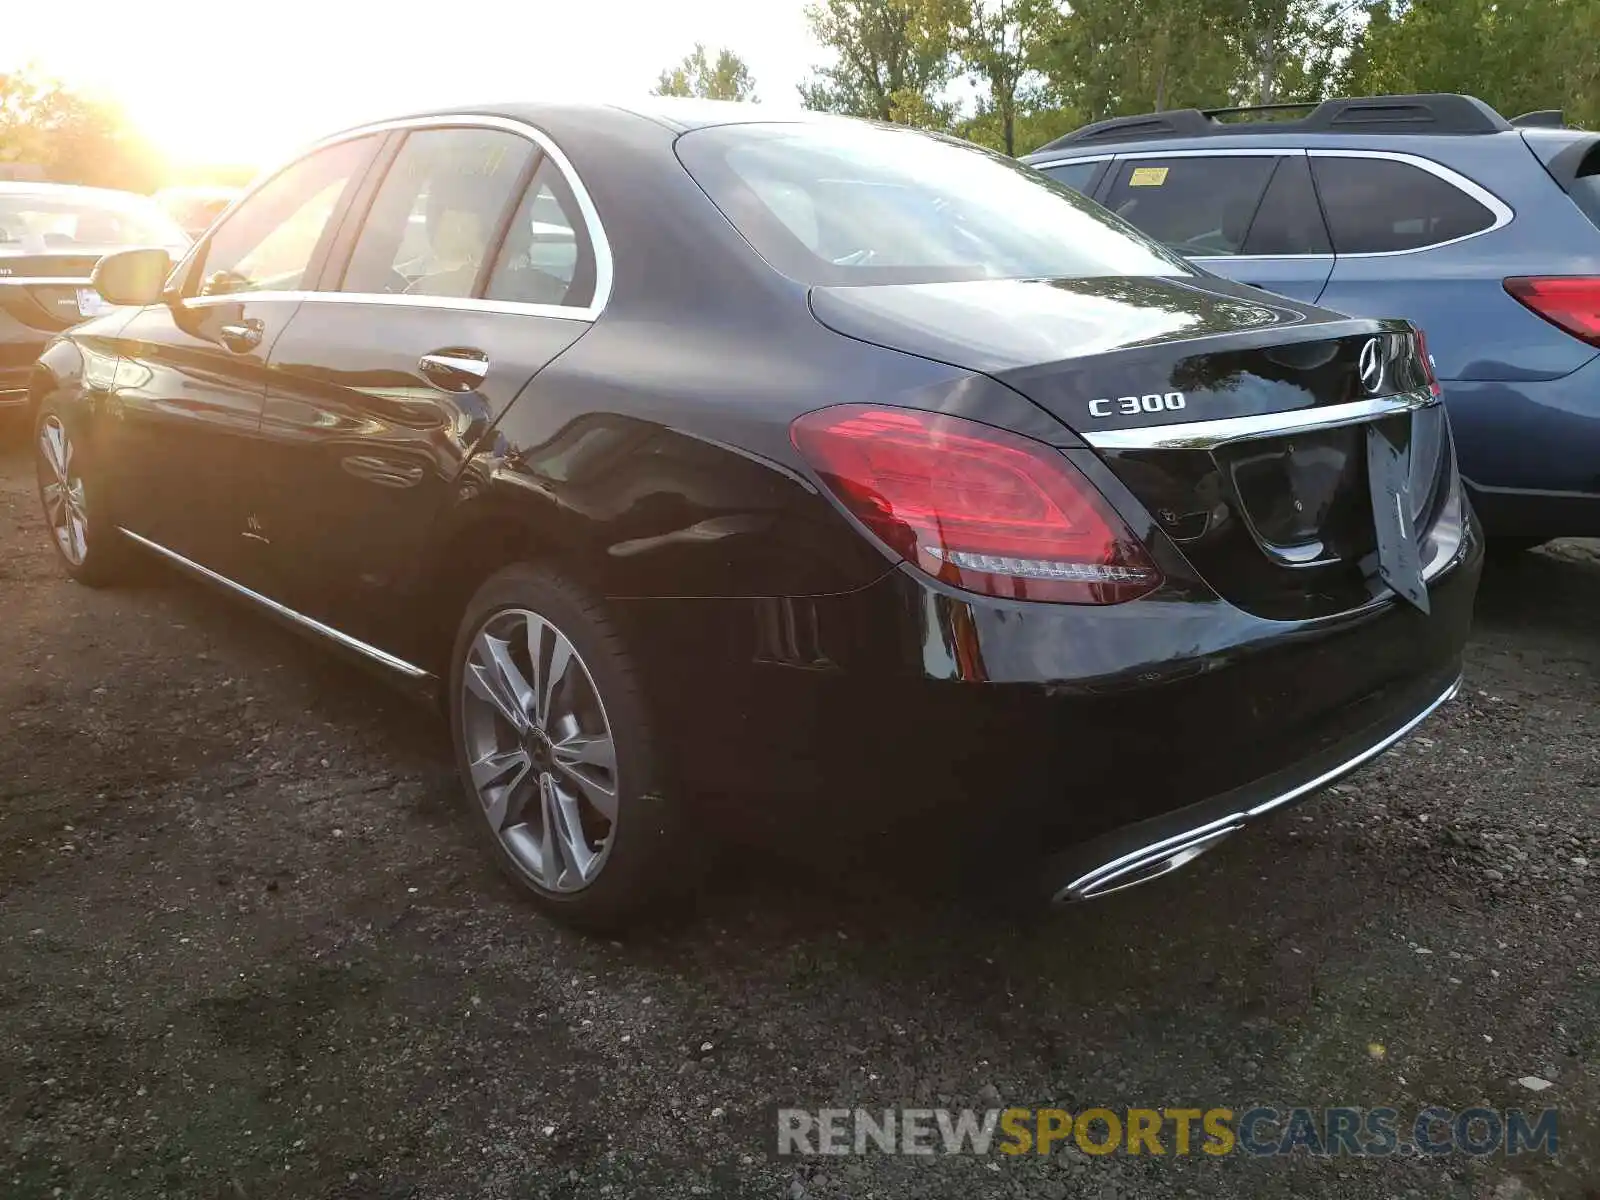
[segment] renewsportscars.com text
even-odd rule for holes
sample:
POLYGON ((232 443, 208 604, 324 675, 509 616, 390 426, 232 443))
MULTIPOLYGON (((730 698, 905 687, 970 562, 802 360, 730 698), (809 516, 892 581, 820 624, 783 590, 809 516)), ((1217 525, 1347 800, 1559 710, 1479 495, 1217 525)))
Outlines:
POLYGON ((1315 1156, 1514 1155, 1536 1151, 1554 1157, 1559 1146, 1557 1110, 1547 1109, 1532 1113, 1475 1107, 1457 1111, 1433 1105, 1408 1113, 1389 1107, 1278 1108, 1259 1106, 1243 1110, 1228 1108, 1088 1108, 1075 1113, 1060 1108, 952 1109, 937 1108, 865 1109, 775 1109, 775 1152, 778 1156, 891 1154, 910 1155, 1047 1155, 1070 1145, 1089 1155, 1268 1156, 1302 1153, 1315 1156))

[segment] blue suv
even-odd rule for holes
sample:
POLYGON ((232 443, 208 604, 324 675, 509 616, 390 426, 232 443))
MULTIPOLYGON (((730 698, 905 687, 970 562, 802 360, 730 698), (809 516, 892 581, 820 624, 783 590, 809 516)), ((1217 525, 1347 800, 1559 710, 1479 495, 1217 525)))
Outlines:
POLYGON ((1600 535, 1600 187, 1600 135, 1564 128, 1558 111, 1507 120, 1480 100, 1456 94, 1332 100, 1313 106, 1174 111, 1101 121, 1066 135, 1023 160, 1099 202, 1148 234, 1219 275, 1348 313, 1409 318, 1427 335, 1455 432, 1460 466, 1488 535, 1507 548, 1557 537, 1600 535))

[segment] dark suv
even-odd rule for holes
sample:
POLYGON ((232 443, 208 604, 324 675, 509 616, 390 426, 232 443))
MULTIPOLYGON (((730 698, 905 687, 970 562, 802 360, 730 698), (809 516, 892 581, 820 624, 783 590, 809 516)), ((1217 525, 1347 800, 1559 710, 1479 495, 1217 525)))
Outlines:
POLYGON ((1060 138, 1024 160, 1089 196, 1211 272, 1351 314, 1406 317, 1424 330, 1443 385, 1467 485, 1489 535, 1513 546, 1600 529, 1600 135, 1560 127, 1559 113, 1531 114, 1511 122, 1477 99, 1456 94, 1331 100, 1316 106, 1169 112, 1104 120, 1060 138))

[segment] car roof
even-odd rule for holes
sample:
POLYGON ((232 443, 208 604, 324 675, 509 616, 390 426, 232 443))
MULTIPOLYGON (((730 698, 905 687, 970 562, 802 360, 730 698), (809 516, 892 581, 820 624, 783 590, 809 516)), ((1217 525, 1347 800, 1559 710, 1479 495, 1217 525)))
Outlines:
POLYGON ((1474 136, 1512 131, 1513 125, 1481 99, 1466 95, 1435 93, 1332 99, 1312 104, 1281 103, 1203 110, 1193 108, 1106 118, 1065 134, 1041 148, 1041 152, 1076 150, 1082 146, 1165 140, 1318 135, 1374 136, 1474 136))
POLYGON ((0 196, 51 196, 64 199, 73 198, 91 201, 96 199, 125 201, 131 199, 145 202, 148 198, 130 191, 81 185, 48 182, 10 181, 0 181, 0 196))
POLYGON ((1185 153, 1270 152, 1306 149, 1382 151, 1388 153, 1418 153, 1431 158, 1450 159, 1449 149, 1469 140, 1474 146, 1524 145, 1523 136, 1531 131, 1512 129, 1465 139, 1458 135, 1423 136, 1370 133, 1311 133, 1275 132, 1268 134, 1171 137, 1122 142, 1070 144, 1054 149, 1043 149, 1021 157, 1021 161, 1033 165, 1048 165, 1067 161, 1180 152, 1185 153))
POLYGON ((719 126, 762 123, 801 123, 816 124, 848 122, 854 119, 787 106, 692 98, 650 96, 616 101, 522 101, 467 104, 392 114, 328 135, 338 137, 370 127, 402 121, 418 121, 456 116, 498 117, 538 126, 584 124, 609 119, 647 121, 676 132, 719 126))

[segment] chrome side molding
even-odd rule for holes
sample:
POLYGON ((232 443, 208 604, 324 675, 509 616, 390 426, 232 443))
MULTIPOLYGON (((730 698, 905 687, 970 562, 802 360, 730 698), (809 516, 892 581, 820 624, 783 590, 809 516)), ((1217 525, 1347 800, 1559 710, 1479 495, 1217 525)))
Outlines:
POLYGON ((289 621, 408 678, 418 680, 432 677, 428 671, 301 613, 263 595, 124 527, 118 527, 121 533, 135 543, 159 555, 203 579, 219 585, 289 621))
POLYGON ((1120 450, 1177 449, 1212 449, 1229 442, 1337 427, 1410 412, 1441 402, 1424 390, 1312 408, 1127 429, 1079 430, 1085 441, 1094 448, 1120 450))
POLYGON ((1308 781, 1251 808, 1230 813, 1119 856, 1080 875, 1053 893, 1052 904, 1060 904, 1095 898, 1158 878, 1190 862, 1251 822, 1332 783, 1391 748, 1458 693, 1462 681, 1459 675, 1453 683, 1407 722, 1357 754, 1308 781))

